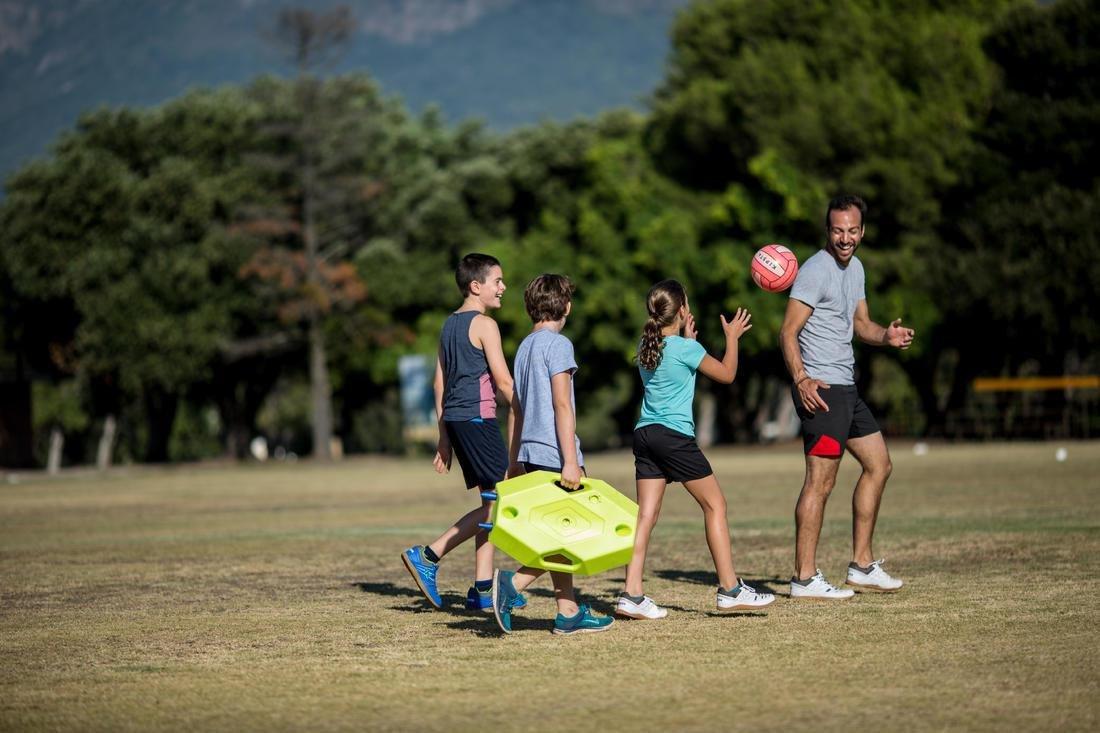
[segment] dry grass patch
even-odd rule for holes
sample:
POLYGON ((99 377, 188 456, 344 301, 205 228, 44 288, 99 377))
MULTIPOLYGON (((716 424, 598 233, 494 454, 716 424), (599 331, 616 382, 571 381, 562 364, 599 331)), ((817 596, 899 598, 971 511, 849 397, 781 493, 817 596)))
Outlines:
MULTIPOLYGON (((792 510, 803 471, 797 447, 717 450, 710 456, 729 499, 737 568, 750 580, 782 595, 769 612, 720 615, 714 608, 714 581, 697 506, 675 486, 654 537, 647 591, 674 612, 665 622, 619 622, 606 634, 564 639, 550 634, 553 603, 548 583, 536 584, 510 638, 499 637, 489 616, 460 610, 472 568, 472 548, 447 559, 440 578, 447 610, 429 611, 397 559, 402 547, 430 537, 474 502, 456 476, 436 477, 424 461, 356 460, 325 468, 311 465, 143 470, 49 481, 34 478, 0 487, 0 729, 148 730, 155 729, 308 730, 603 729, 843 729, 1094 730, 1098 723, 1095 603, 1100 576, 1100 443, 1070 444, 1068 462, 1056 463, 1052 444, 934 446, 926 457, 895 444, 895 471, 883 509, 876 549, 909 584, 897 595, 862 594, 845 604, 797 603, 786 598, 792 551, 792 510)), ((857 468, 848 460, 829 508, 819 562, 829 576, 840 580, 849 553, 850 490, 857 468)), ((632 467, 628 454, 592 455, 591 472, 632 494, 632 467)), ((619 571, 577 581, 583 599, 606 613, 623 577, 619 571)))

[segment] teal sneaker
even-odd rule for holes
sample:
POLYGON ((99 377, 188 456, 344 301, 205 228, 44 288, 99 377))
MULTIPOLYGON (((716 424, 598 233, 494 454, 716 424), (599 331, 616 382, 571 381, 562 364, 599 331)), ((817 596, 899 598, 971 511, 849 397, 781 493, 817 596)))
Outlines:
POLYGON ((413 546, 403 552, 402 559, 406 568, 428 600, 436 609, 441 608, 442 604, 441 597, 437 590, 436 577, 438 565, 428 560, 424 555, 424 546, 413 546))
POLYGON ((592 633, 606 631, 615 622, 611 616, 598 616, 593 614, 588 606, 580 604, 578 614, 568 618, 559 613, 556 617, 554 623, 553 634, 559 634, 592 633))
POLYGON ((519 596, 512 583, 513 571, 502 571, 498 569, 494 573, 492 592, 492 601, 494 616, 502 631, 506 634, 511 633, 511 613, 519 596))
MULTIPOLYGON (((492 593, 492 588, 484 591, 478 591, 473 585, 468 590, 465 602, 465 608, 468 610, 486 610, 493 608, 492 593)), ((518 593, 517 598, 513 605, 513 609, 523 609, 527 604, 525 598, 522 593, 518 593)))

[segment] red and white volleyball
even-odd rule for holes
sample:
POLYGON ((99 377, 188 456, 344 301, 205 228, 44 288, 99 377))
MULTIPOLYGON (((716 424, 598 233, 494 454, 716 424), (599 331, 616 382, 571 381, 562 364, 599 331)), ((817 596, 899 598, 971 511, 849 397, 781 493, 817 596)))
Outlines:
POLYGON ((758 286, 770 292, 780 292, 790 287, 794 282, 798 268, 798 262, 794 253, 788 247, 778 244, 768 244, 757 251, 752 259, 751 270, 752 277, 758 286))

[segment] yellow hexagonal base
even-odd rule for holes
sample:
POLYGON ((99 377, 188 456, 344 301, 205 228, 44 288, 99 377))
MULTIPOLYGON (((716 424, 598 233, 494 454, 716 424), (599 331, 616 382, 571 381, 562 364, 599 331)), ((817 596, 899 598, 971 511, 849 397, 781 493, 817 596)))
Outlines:
POLYGON ((568 491, 559 486, 560 474, 538 471, 498 483, 496 489, 498 497, 492 515, 493 528, 489 536, 491 542, 523 565, 549 570, 588 575, 597 573, 627 564, 632 556, 638 509, 634 502, 600 479, 584 478, 578 490, 568 491))

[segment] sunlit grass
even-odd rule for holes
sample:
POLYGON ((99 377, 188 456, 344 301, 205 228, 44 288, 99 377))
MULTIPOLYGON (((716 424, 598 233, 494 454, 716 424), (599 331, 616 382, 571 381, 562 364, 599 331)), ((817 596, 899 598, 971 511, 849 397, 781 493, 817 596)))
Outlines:
MULTIPOLYGON (((895 470, 880 519, 876 551, 908 585, 899 595, 863 595, 841 605, 793 602, 786 597, 792 559, 792 510, 802 474, 798 446, 709 451, 729 504, 737 570, 750 581, 781 594, 767 614, 719 615, 714 607, 714 581, 697 508, 678 486, 671 489, 652 547, 646 591, 673 611, 664 622, 619 622, 606 634, 564 639, 550 634, 553 603, 548 582, 539 582, 509 637, 500 637, 490 617, 460 609, 472 572, 472 546, 446 558, 439 578, 447 609, 429 611, 398 560, 404 546, 427 540, 475 502, 457 476, 435 477, 426 461, 358 460, 327 467, 300 465, 131 470, 104 477, 89 474, 50 481, 24 476, 0 489, 0 729, 141 730, 155 729, 688 730, 718 729, 1093 730, 1099 724, 1096 599, 1100 581, 1100 443, 1068 444, 1069 460, 1056 463, 1051 444, 934 445, 925 457, 895 444, 895 470)), ((829 508, 819 561, 828 576, 840 582, 849 556, 849 499, 857 468, 848 458, 829 508)), ((589 470, 632 496, 632 464, 627 454, 590 455, 589 470)), ((623 573, 576 579, 581 598, 607 613, 623 573)))

